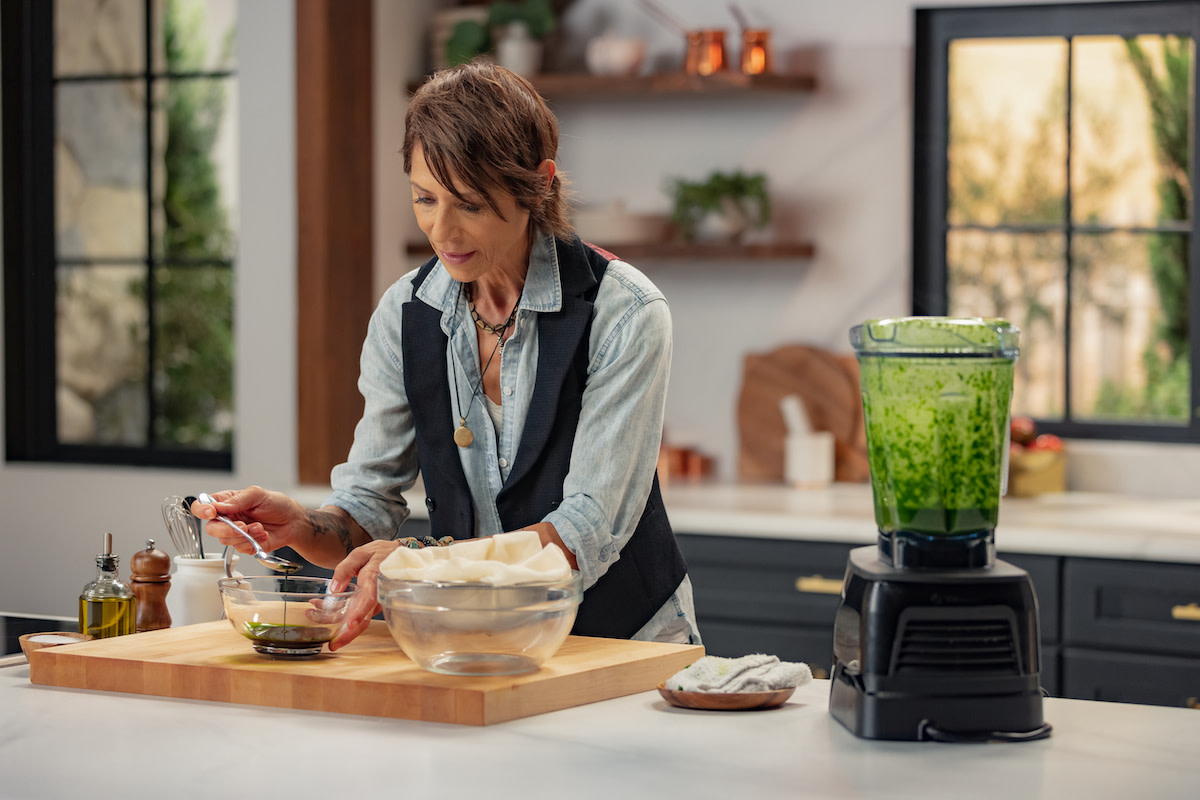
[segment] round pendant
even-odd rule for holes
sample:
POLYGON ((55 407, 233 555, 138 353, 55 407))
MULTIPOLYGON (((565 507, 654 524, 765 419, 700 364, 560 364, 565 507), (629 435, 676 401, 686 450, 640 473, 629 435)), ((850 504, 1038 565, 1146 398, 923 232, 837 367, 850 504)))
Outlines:
POLYGON ((460 447, 467 447, 471 445, 473 441, 473 435, 469 428, 461 424, 454 432, 453 437, 455 443, 460 447))

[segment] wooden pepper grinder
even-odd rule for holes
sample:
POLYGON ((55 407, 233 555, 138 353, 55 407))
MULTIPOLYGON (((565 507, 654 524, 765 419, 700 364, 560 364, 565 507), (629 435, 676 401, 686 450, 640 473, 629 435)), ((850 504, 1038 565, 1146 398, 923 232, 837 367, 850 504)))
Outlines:
POLYGON ((131 588, 137 599, 136 631, 141 632, 171 627, 171 618, 166 602, 166 596, 170 588, 170 577, 171 559, 169 555, 156 547, 153 539, 148 539, 146 548, 135 553, 130 559, 131 581, 131 588))

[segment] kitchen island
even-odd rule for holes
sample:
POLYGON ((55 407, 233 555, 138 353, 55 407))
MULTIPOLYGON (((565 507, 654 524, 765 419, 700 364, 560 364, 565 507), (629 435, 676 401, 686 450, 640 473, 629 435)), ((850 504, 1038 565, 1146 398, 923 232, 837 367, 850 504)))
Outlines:
POLYGON ((484 727, 464 726, 36 686, 30 683, 28 665, 17 655, 0 668, 0 798, 78 798, 96 792, 125 798, 306 797, 357 797, 702 798, 816 797, 825 798, 1194 798, 1200 795, 1200 763, 1193 752, 1200 733, 1200 714, 1192 710, 1048 698, 1044 716, 1055 728, 1049 740, 1016 744, 958 745, 867 741, 855 738, 828 714, 828 681, 813 681, 776 710, 743 712, 677 710, 652 691, 484 727))

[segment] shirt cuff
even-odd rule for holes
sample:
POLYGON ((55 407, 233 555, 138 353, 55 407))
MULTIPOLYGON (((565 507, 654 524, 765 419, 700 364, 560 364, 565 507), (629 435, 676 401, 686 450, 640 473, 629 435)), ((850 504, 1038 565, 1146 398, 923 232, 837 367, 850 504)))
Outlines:
POLYGON ((575 555, 581 576, 584 589, 591 588, 619 558, 622 544, 612 534, 612 526, 599 504, 586 495, 576 495, 564 500, 559 507, 546 516, 543 521, 553 524, 564 545, 575 555))

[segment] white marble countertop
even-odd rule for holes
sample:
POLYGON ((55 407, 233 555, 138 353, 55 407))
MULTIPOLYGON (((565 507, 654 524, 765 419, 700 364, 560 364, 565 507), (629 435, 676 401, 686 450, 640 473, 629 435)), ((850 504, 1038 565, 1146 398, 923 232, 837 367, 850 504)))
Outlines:
MULTIPOLYGON (((1025 499, 1005 498, 1002 502, 995 543, 999 552, 1033 553, 1188 563, 1200 563, 1200 499, 1143 499, 1113 494, 1069 492, 1025 499)), ((776 484, 700 483, 676 482, 664 489, 664 500, 674 530, 683 533, 873 544, 878 539, 869 484, 836 483, 826 489, 802 490, 776 484)), ((415 519, 428 518, 420 485, 406 496, 415 519)), ((314 487, 295 494, 305 504, 318 505, 328 492, 314 487)))
POLYGON ((1018 744, 962 745, 857 740, 828 714, 828 681, 814 681, 779 709, 749 712, 710 712, 673 709, 652 691, 483 728, 35 686, 29 682, 27 666, 19 655, 0 671, 0 796, 31 799, 81 797, 114 792, 123 798, 304 797, 389 797, 662 798, 923 798, 1195 798, 1200 790, 1200 763, 1193 752, 1200 735, 1200 713, 1187 709, 1056 699, 1045 700, 1045 718, 1055 727, 1050 739, 1018 744))
MULTIPOLYGON (((1200 499, 1148 500, 1109 494, 1069 492, 1030 498, 1003 498, 996 535, 997 551, 1193 563, 1200 563, 1200 499)), ((716 484, 675 484, 663 492, 672 525, 677 532, 874 544, 877 536, 871 492, 868 484, 837 483, 826 489, 800 490, 780 485, 716 484)))

